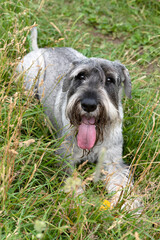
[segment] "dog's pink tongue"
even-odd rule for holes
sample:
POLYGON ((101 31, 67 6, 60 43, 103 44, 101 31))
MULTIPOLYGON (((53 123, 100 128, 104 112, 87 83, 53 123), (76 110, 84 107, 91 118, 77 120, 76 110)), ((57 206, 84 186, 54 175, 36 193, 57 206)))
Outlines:
POLYGON ((93 117, 89 119, 88 119, 85 117, 83 117, 82 120, 82 122, 80 126, 79 127, 77 138, 77 142, 79 147, 83 149, 87 149, 89 150, 94 146, 96 139, 96 129, 94 123, 95 123, 95 119, 93 117))

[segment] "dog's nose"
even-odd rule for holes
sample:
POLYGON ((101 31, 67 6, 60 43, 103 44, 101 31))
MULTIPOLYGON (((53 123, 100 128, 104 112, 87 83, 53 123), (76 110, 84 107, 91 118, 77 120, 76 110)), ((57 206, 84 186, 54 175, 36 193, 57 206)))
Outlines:
POLYGON ((81 105, 83 110, 87 112, 94 112, 92 111, 96 110, 97 106, 97 103, 95 99, 93 98, 85 98, 81 100, 81 105))

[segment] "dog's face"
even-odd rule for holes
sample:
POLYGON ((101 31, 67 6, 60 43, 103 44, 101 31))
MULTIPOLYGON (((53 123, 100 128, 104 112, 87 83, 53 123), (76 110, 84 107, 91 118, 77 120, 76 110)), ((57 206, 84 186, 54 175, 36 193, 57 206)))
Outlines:
POLYGON ((94 147, 97 141, 103 140, 103 136, 104 130, 106 126, 111 124, 119 119, 119 106, 121 99, 121 94, 122 84, 124 84, 125 93, 129 97, 131 97, 131 83, 128 71, 123 65, 117 62, 113 62, 102 59, 92 58, 77 62, 73 63, 73 67, 71 69, 66 75, 64 79, 63 87, 63 91, 68 91, 68 101, 66 109, 66 114, 69 119, 71 124, 76 127, 77 132, 78 130, 77 139, 77 143, 80 148, 89 150, 94 147))

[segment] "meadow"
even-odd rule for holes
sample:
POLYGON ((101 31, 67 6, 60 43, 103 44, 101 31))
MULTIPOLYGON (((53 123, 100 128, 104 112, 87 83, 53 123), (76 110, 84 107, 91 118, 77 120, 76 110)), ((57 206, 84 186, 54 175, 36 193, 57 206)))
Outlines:
POLYGON ((160 239, 160 93, 160 1, 156 0, 75 0, 6 0, 0 0, 0 7, 0 199, 1 203, 0 212, 0 240, 33 240, 40 239, 51 240, 55 239, 66 240, 70 239, 81 240, 94 240, 99 239, 116 240, 149 239, 156 240, 160 239), (143 200, 143 209, 140 215, 136 214, 136 210, 132 211, 122 210, 120 202, 115 208, 105 208, 100 210, 103 200, 110 198, 102 182, 92 183, 92 176, 96 166, 87 164, 76 169, 78 176, 86 186, 85 201, 80 197, 75 197, 74 193, 70 194, 63 191, 64 175, 64 164, 66 160, 57 155, 56 151, 64 139, 57 139, 55 130, 45 115, 39 101, 30 96, 23 87, 23 81, 18 79, 15 70, 20 59, 31 50, 30 29, 36 25, 38 29, 38 47, 72 47, 89 57, 99 57, 111 60, 120 60, 129 70, 132 82, 132 99, 123 98, 124 116, 123 126, 124 144, 123 155, 124 161, 132 166, 135 181, 134 190, 143 200))

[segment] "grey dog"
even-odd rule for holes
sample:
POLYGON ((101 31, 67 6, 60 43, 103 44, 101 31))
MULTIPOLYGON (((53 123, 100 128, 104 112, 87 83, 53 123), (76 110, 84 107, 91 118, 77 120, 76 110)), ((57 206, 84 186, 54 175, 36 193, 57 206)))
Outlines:
MULTIPOLYGON (((64 47, 60 48, 38 48, 37 41, 37 29, 33 28, 31 33, 32 45, 33 50, 22 59, 17 68, 18 73, 24 73, 24 85, 27 90, 33 89, 36 95, 40 100, 44 107, 45 112, 54 126, 58 129, 58 137, 65 136, 65 142, 62 144, 60 154, 69 155, 68 160, 74 166, 78 163, 87 159, 90 162, 99 162, 103 154, 103 160, 101 165, 103 174, 99 174, 105 182, 108 192, 115 192, 113 199, 112 204, 116 204, 121 195, 124 190, 130 182, 130 172, 128 167, 123 163, 122 156, 122 146, 123 144, 122 129, 123 109, 122 108, 121 99, 123 88, 127 97, 131 98, 131 80, 127 69, 124 65, 117 61, 111 61, 99 58, 88 58, 71 48, 64 47)), ((139 200, 134 200, 131 207, 132 208, 139 206, 139 200)))

